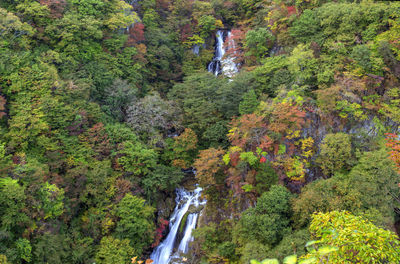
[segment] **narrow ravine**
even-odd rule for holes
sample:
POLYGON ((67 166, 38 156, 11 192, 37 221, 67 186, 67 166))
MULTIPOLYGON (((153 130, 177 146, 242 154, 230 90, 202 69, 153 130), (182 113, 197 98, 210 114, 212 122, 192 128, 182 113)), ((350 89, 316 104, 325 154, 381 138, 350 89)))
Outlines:
MULTIPOLYGON (((193 240, 192 232, 196 227, 197 221, 200 213, 198 211, 188 214, 186 218, 183 218, 191 206, 198 207, 206 203, 200 199, 202 189, 199 187, 193 191, 189 191, 179 187, 176 191, 176 206, 169 220, 169 232, 166 238, 159 246, 155 248, 150 257, 156 264, 180 263, 181 258, 181 254, 187 254, 189 250, 189 245, 193 240), (181 241, 178 243, 177 238, 179 234, 179 228, 182 224, 185 228, 181 241), (185 219, 185 223, 181 223, 183 219, 185 219)), ((232 56, 224 56, 227 49, 234 48, 235 44, 231 37, 231 31, 218 30, 216 33, 216 41, 214 57, 208 66, 208 71, 212 73, 216 76, 223 74, 230 78, 238 72, 238 68, 232 56)), ((195 46, 192 50, 196 56, 199 52, 199 47, 195 46)))

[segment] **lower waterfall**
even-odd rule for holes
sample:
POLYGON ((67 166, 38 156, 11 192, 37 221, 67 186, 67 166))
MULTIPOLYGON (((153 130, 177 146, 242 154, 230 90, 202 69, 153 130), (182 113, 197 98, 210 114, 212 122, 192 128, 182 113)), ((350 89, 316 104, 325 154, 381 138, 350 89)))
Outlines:
POLYGON ((191 206, 198 207, 206 202, 200 200, 202 188, 198 187, 193 191, 188 191, 182 188, 178 188, 176 191, 177 196, 176 199, 176 206, 169 220, 169 226, 170 230, 166 238, 159 246, 155 248, 150 257, 154 261, 153 264, 158 264, 179 263, 180 253, 187 253, 189 248, 189 243, 193 240, 192 235, 192 230, 195 229, 199 213, 190 213, 186 219, 186 223, 182 223, 182 224, 186 226, 183 237, 179 244, 176 251, 174 253, 174 245, 175 245, 180 225, 184 216, 188 211, 191 206), (172 263, 172 259, 174 259, 172 263))

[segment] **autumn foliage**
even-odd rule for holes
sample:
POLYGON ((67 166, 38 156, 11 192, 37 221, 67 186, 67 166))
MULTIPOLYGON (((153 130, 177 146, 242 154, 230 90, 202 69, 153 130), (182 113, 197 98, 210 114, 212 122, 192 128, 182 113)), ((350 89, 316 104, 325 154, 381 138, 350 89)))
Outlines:
POLYGON ((391 133, 387 133, 386 136, 386 147, 390 148, 389 149, 390 157, 391 161, 392 159, 396 165, 397 169, 397 170, 400 174, 400 142, 399 137, 395 134, 391 133))
POLYGON ((212 185, 217 183, 216 177, 220 173, 222 173, 224 165, 222 158, 225 153, 225 151, 221 149, 210 148, 210 149, 200 151, 199 158, 195 161, 194 165, 197 171, 196 176, 199 182, 203 186, 207 186, 212 185))

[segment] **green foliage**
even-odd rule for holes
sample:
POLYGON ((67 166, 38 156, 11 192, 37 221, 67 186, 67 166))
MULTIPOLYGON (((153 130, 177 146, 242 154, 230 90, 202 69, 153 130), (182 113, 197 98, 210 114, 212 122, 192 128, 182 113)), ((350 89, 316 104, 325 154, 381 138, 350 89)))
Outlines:
MULTIPOLYGON (((292 254, 304 255, 301 240, 309 240, 307 233, 294 229, 308 225, 314 211, 348 210, 381 226, 394 228, 394 197, 398 197, 397 174, 385 150, 378 150, 383 133, 394 133, 399 119, 399 3, 359 2, 317 0, 288 2, 251 0, 173 1, 142 0, 132 5, 122 0, 42 0, 38 1, 4 0, 0 2, 0 244, 0 263, 130 263, 132 257, 150 253, 155 234, 154 210, 148 204, 161 209, 165 200, 184 177, 179 168, 197 167, 196 178, 203 187, 208 202, 200 220, 191 254, 209 263, 248 263, 253 259, 283 258, 292 254), (228 55, 235 60, 241 71, 233 77, 215 76, 205 71, 214 53, 213 45, 216 29, 231 29, 231 39, 224 46, 228 55), (334 131, 350 131, 352 138, 342 133, 330 134, 321 142, 321 135, 330 128, 334 131), (300 195, 293 199, 283 187, 272 186, 279 182, 300 195), (198 56, 190 50, 194 44, 200 48, 198 56), (179 137, 169 138, 172 133, 179 133, 186 129, 179 137), (330 179, 314 180, 326 176, 330 179)), ((329 243, 316 242, 307 248, 315 247, 315 259, 321 261, 339 252, 330 252, 329 243)), ((362 252, 361 245, 350 250, 362 252)))
POLYGON ((204 74, 198 74, 187 77, 186 78, 183 83, 176 84, 169 93, 169 98, 174 99, 183 110, 184 114, 184 120, 183 124, 187 127, 193 129, 200 137, 209 126, 221 120, 220 116, 217 112, 218 108, 217 108, 220 103, 219 98, 223 97, 223 95, 219 96, 217 93, 226 81, 222 79, 213 78, 209 72, 204 74))
POLYGON ((235 252, 236 246, 233 242, 227 241, 218 246, 218 251, 219 255, 226 258, 233 259, 235 258, 235 252))
POLYGON ((165 191, 172 192, 180 181, 181 181, 184 175, 180 169, 172 167, 168 167, 163 165, 156 165, 153 171, 144 177, 141 182, 143 187, 144 188, 149 200, 152 199, 158 198, 157 193, 160 191, 165 191))
POLYGON ((255 89, 256 94, 261 95, 259 94, 266 93, 273 98, 276 95, 279 85, 290 85, 292 77, 290 72, 286 69, 289 63, 285 56, 273 56, 264 59, 263 62, 264 64, 253 71, 256 77, 255 80, 257 85, 255 89))
POLYGON ((43 210, 44 215, 44 219, 50 218, 54 218, 59 216, 63 213, 64 209, 64 203, 63 205, 64 195, 64 191, 53 184, 48 184, 50 183, 46 182, 39 191, 39 198, 41 202, 41 205, 37 206, 39 210, 43 210))
POLYGON ((0 254, 0 263, 3 264, 8 264, 11 263, 7 261, 7 257, 4 255, 0 254))
POLYGON ((264 163, 260 163, 258 167, 258 171, 255 177, 256 179, 256 183, 255 188, 257 192, 257 193, 261 194, 269 190, 271 186, 277 184, 278 180, 278 176, 274 169, 272 167, 269 161, 264 163))
POLYGON ((249 165, 254 166, 258 163, 258 161, 259 163, 257 155, 256 157, 253 152, 244 152, 240 153, 240 159, 243 161, 248 163, 249 165))
POLYGON ((189 168, 193 162, 196 156, 197 152, 197 145, 198 141, 196 133, 192 130, 187 128, 183 133, 174 139, 173 149, 175 160, 172 162, 174 166, 185 168, 189 168))
POLYGON ((34 29, 27 23, 22 22, 17 16, 10 12, 4 9, 0 8, 0 29, 2 33, 0 36, 1 43, 0 48, 9 47, 11 48, 20 46, 25 48, 29 47, 29 36, 33 35, 34 29))
POLYGON ((143 249, 150 245, 153 240, 153 235, 155 228, 153 220, 153 216, 154 208, 151 207, 144 204, 145 200, 127 193, 124 198, 119 202, 114 212, 115 216, 119 218, 115 231, 115 236, 120 239, 129 239, 132 247, 137 255, 141 255, 143 249))
POLYGON ((128 106, 133 103, 136 98, 137 93, 137 89, 133 87, 126 81, 119 79, 115 79, 113 84, 105 89, 107 96, 105 100, 105 104, 102 105, 102 108, 105 112, 110 114, 114 118, 119 121, 123 121, 126 115, 128 106))
POLYGON ((96 254, 96 263, 103 264, 109 263, 112 264, 127 264, 131 263, 131 259, 137 254, 132 246, 131 248, 129 239, 125 239, 121 240, 109 236, 107 237, 103 237, 101 241, 99 250, 96 254))
POLYGON ((14 180, 8 177, 6 178, 0 178, 0 196, 1 228, 4 230, 8 230, 10 231, 19 226, 24 225, 29 219, 23 210, 26 207, 25 202, 26 197, 24 192, 25 190, 24 186, 19 185, 18 180, 14 180))
POLYGON ((241 115, 253 113, 259 104, 257 97, 254 91, 255 90, 250 90, 242 96, 242 100, 239 105, 239 112, 241 115))
POLYGON ((37 240, 33 246, 33 263, 45 264, 48 263, 62 263, 69 262, 70 253, 71 248, 70 247, 71 239, 65 235, 59 234, 53 234, 46 232, 37 240))
POLYGON ((315 181, 304 188, 300 196, 294 200, 293 207, 295 217, 297 224, 304 225, 308 222, 313 212, 328 212, 334 210, 346 210, 359 215, 364 215, 372 221, 388 226, 392 225, 394 220, 392 211, 393 197, 390 193, 397 194, 396 183, 396 173, 394 165, 387 155, 384 149, 376 151, 364 153, 360 159, 359 164, 352 169, 348 175, 336 175, 329 179, 315 181))
MULTIPOLYGON (((293 231, 289 234, 284 236, 280 243, 269 251, 266 256, 270 258, 274 258, 278 259, 282 261, 286 257, 296 253, 298 257, 305 254, 306 250, 304 246, 305 241, 310 241, 310 232, 306 229, 302 229, 297 231, 293 231)), ((257 259, 262 259, 261 257, 257 259)))
POLYGON ((250 242, 255 241, 272 246, 278 244, 289 225, 290 209, 290 194, 286 189, 286 188, 279 185, 275 185, 267 192, 262 194, 258 199, 256 206, 248 209, 243 213, 236 229, 236 239, 240 244, 245 245, 250 242))
POLYGON ((306 42, 313 41, 320 42, 321 40, 321 36, 320 31, 321 29, 319 25, 320 24, 319 20, 320 20, 316 13, 309 9, 306 9, 302 14, 299 19, 294 21, 293 25, 290 29, 289 31, 291 35, 297 39, 302 42, 306 42))
POLYGON ((269 49, 272 45, 270 44, 273 42, 274 38, 270 31, 266 28, 257 28, 259 29, 250 30, 247 32, 245 40, 245 46, 248 50, 249 55, 255 56, 255 57, 259 59, 264 57, 266 56, 269 49))
POLYGON ((215 31, 216 27, 216 20, 213 16, 209 15, 203 15, 205 16, 201 16, 199 19, 198 25, 200 29, 200 35, 202 38, 206 38, 210 33, 215 31))
POLYGON ((241 253, 242 253, 241 261, 244 263, 248 263, 252 261, 254 259, 264 259, 268 257, 268 253, 270 249, 271 248, 267 245, 254 241, 255 242, 250 242, 245 245, 241 253))
POLYGON ((294 75, 297 82, 301 84, 310 84, 315 83, 315 78, 318 66, 317 61, 314 57, 312 50, 307 47, 307 46, 303 44, 299 44, 298 46, 293 49, 291 56, 288 57, 288 68, 290 72, 294 75))
POLYGON ((17 256, 21 259, 25 260, 26 262, 30 262, 32 257, 32 252, 31 254, 32 248, 32 247, 29 240, 25 239, 26 238, 22 239, 21 238, 17 240, 16 244, 16 248, 19 256, 17 256))
POLYGON ((348 168, 351 163, 352 157, 352 152, 350 137, 349 135, 342 133, 338 133, 336 134, 327 134, 323 141, 321 145, 321 149, 318 161, 322 169, 325 174, 332 174, 335 172, 348 168))
POLYGON ((121 147, 122 148, 119 152, 122 156, 118 158, 118 162, 123 166, 124 170, 133 174, 134 176, 147 175, 156 164, 157 158, 156 152, 152 149, 148 149, 143 145, 138 142, 135 142, 125 141, 121 147))
MULTIPOLYGON (((327 260, 334 263, 339 263, 344 261, 354 263, 383 263, 381 262, 395 263, 400 261, 400 254, 398 250, 400 244, 395 233, 379 228, 361 217, 354 216, 347 212, 333 211, 329 213, 319 213, 314 215, 310 227, 310 231, 314 237, 316 237, 321 245, 333 246, 339 248, 328 255, 327 260)), ((312 251, 305 257, 321 257, 321 248, 317 251, 312 251)))
POLYGON ((376 3, 364 2, 359 4, 353 3, 339 3, 341 4, 328 3, 312 10, 306 10, 298 21, 296 21, 290 31, 292 35, 301 41, 307 42, 311 40, 322 43, 328 47, 332 42, 341 42, 347 45, 353 44, 357 40, 353 37, 356 35, 360 36, 364 41, 372 40, 376 34, 384 30, 384 26, 388 23, 389 16, 394 14, 399 15, 396 11, 396 4, 390 5, 389 6, 383 3, 376 3))

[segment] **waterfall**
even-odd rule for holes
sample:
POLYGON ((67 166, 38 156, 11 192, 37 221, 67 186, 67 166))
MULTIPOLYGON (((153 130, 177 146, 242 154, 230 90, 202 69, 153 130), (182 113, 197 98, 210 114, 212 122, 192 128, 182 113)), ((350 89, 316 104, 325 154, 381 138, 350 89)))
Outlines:
POLYGON ((199 56, 200 48, 200 46, 196 44, 192 47, 192 51, 194 55, 195 54, 197 56, 199 56))
POLYGON ((184 232, 184 234, 185 234, 180 243, 178 249, 177 254, 182 253, 186 254, 187 252, 188 254, 189 244, 192 240, 193 242, 192 231, 193 229, 194 231, 197 222, 198 214, 196 213, 192 214, 189 214, 187 218, 186 224, 186 228, 184 232))
MULTIPOLYGON (((204 201, 200 201, 200 197, 202 189, 199 187, 192 191, 188 191, 182 188, 176 190, 177 197, 176 198, 176 206, 172 215, 169 222, 170 231, 164 241, 156 248, 154 250, 150 257, 156 264, 167 264, 171 262, 171 258, 179 258, 179 253, 187 253, 188 251, 189 244, 192 240, 192 230, 195 228, 198 216, 198 213, 192 213, 187 216, 186 223, 181 223, 186 225, 183 237, 179 244, 177 252, 173 255, 172 255, 176 241, 177 236, 179 227, 184 216, 192 205, 196 207, 204 203, 204 201)), ((178 263, 174 261, 173 263, 178 263)))
POLYGON ((215 53, 213 60, 209 63, 208 67, 208 71, 214 73, 215 77, 221 73, 229 77, 231 77, 239 71, 236 64, 234 61, 234 57, 230 54, 224 58, 226 50, 235 48, 235 44, 232 38, 231 31, 227 31, 226 37, 224 40, 224 30, 218 30, 216 34, 216 38, 215 53))
MULTIPOLYGON (((234 53, 227 56, 221 61, 222 67, 222 71, 224 75, 230 78, 234 76, 237 72, 238 74, 238 69, 236 64, 234 61, 234 56, 236 52, 237 51, 234 51, 234 53)), ((229 50, 235 50, 235 42, 234 41, 232 38, 232 34, 231 31, 228 31, 226 42, 227 42, 226 49, 229 50)))
POLYGON ((222 30, 218 30, 216 34, 216 38, 215 53, 213 60, 209 63, 208 67, 208 71, 214 73, 215 77, 216 76, 221 73, 221 60, 224 54, 225 54, 225 50, 223 46, 224 42, 224 38, 223 37, 224 31, 222 30))

